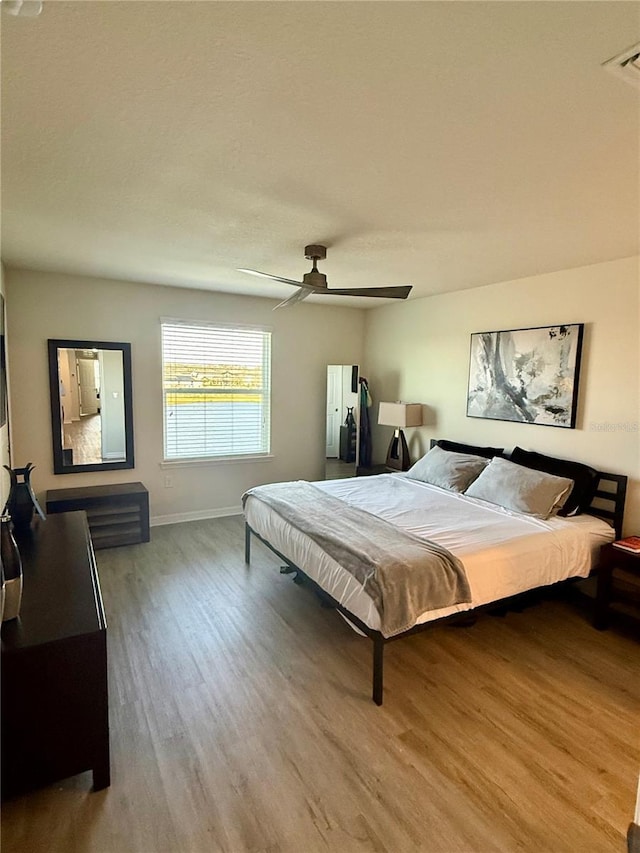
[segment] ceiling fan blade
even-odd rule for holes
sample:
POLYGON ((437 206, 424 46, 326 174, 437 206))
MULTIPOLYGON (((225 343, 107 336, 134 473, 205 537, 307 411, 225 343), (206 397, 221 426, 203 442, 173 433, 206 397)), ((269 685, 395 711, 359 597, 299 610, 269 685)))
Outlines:
POLYGON ((301 301, 305 299, 316 291, 310 288, 300 287, 299 290, 290 297, 276 305, 272 310, 276 310, 301 301))
POLYGON ((256 270, 243 268, 238 268, 238 271, 250 274, 256 276, 299 287, 301 286, 301 282, 274 275, 261 272, 256 270))
POLYGON ((326 288, 328 289, 315 291, 325 293, 328 295, 343 295, 401 299, 406 299, 411 291, 412 285, 406 286, 377 287, 363 288, 341 289, 326 288))

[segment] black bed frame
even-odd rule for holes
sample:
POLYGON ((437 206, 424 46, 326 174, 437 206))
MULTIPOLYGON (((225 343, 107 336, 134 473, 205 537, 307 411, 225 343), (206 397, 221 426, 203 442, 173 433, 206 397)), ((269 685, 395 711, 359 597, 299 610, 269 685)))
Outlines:
MULTIPOLYGON (((245 522, 245 563, 250 564, 251 535, 255 536, 286 564, 281 571, 286 573, 295 572, 317 593, 323 603, 336 609, 351 623, 373 641, 372 699, 377 706, 383 705, 383 672, 384 648, 387 643, 421 632, 433 626, 455 621, 479 611, 512 600, 506 599, 495 601, 473 610, 459 612, 415 626, 408 630, 387 638, 380 632, 369 627, 325 591, 298 566, 294 564, 245 522)), ((610 522, 614 528, 617 538, 621 537, 628 476, 598 471, 597 487, 588 513, 610 522)))

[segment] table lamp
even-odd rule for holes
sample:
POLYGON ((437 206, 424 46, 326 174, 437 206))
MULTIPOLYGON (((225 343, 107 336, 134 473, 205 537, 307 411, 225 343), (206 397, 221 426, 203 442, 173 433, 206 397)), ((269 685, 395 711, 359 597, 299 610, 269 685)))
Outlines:
POLYGON ((412 467, 407 443, 403 432, 403 428, 422 425, 422 404, 395 402, 381 402, 379 406, 378 424, 382 425, 393 426, 395 430, 387 452, 386 464, 388 468, 400 471, 405 471, 412 467))

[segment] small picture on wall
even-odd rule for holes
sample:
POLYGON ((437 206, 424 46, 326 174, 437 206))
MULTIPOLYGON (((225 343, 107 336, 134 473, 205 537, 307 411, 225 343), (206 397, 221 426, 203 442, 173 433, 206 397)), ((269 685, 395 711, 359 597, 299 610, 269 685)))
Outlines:
POLYGON ((471 334, 471 344, 467 409, 467 416, 569 428, 575 428, 579 373, 584 324, 572 324, 524 329, 475 333, 471 334))

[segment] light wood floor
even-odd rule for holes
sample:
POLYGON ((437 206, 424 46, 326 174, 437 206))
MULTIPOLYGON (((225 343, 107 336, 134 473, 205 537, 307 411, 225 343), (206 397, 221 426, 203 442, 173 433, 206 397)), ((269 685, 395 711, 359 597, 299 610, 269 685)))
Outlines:
POLYGON ((112 787, 90 794, 90 773, 4 804, 2 853, 218 853, 290 853, 384 851, 391 853, 474 851, 581 851, 623 851, 625 830, 632 816, 640 762, 638 735, 640 692, 638 640, 620 629, 596 633, 577 604, 553 599, 502 618, 483 614, 471 628, 441 627, 387 646, 384 707, 378 708, 370 701, 370 642, 355 635, 335 612, 320 608, 313 594, 278 573, 278 563, 254 540, 252 567, 244 566, 242 520, 230 518, 153 529, 150 544, 97 552, 109 626, 112 787))
POLYGON ((64 425, 64 446, 73 449, 73 464, 83 464, 102 463, 101 418, 99 414, 83 416, 80 420, 64 425))

